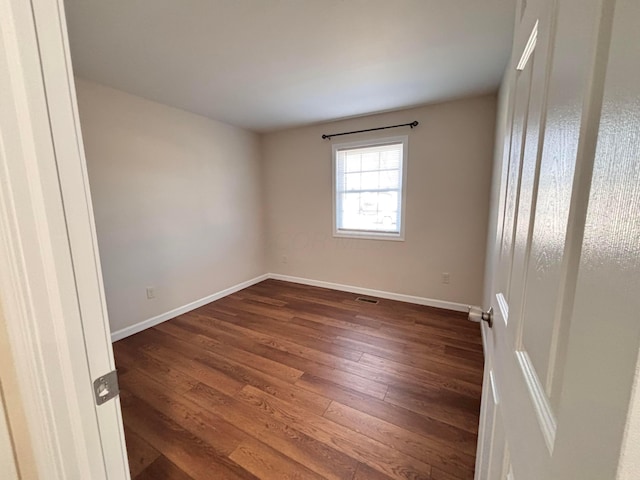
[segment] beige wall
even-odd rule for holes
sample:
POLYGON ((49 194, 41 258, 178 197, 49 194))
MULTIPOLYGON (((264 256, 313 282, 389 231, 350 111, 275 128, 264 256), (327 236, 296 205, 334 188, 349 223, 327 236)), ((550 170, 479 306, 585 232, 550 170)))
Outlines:
MULTIPOLYGON (((481 304, 496 106, 496 97, 492 95, 438 104, 414 109, 265 134, 261 138, 256 134, 77 78, 77 92, 112 333, 268 272, 270 272, 461 303, 481 304), (340 239, 332 237, 331 141, 321 140, 321 134, 412 121, 421 122, 417 129, 382 132, 381 136, 409 134, 409 146, 405 241, 340 239), (154 287, 156 299, 146 299, 146 287, 154 287), (451 274, 450 285, 440 282, 443 271, 451 274)), ((366 134, 334 139, 337 143, 377 136, 366 134)))
POLYGON ((78 103, 89 173, 111 329, 115 331, 166 312, 241 282, 265 273, 259 137, 253 133, 77 78, 78 103), (146 299, 146 287, 154 287, 156 299, 146 299))
POLYGON ((438 104, 419 108, 294 129, 263 135, 264 180, 267 211, 268 267, 271 272, 442 300, 464 303, 480 304, 482 299, 484 265, 496 112, 496 97, 492 95, 438 104), (336 143, 402 134, 409 134, 409 147, 405 242, 336 238, 332 237, 332 214, 331 141, 321 139, 322 134, 409 122, 417 119, 421 124, 414 130, 395 130, 333 138, 336 143), (450 272, 451 282, 447 286, 440 281, 443 272, 450 272))

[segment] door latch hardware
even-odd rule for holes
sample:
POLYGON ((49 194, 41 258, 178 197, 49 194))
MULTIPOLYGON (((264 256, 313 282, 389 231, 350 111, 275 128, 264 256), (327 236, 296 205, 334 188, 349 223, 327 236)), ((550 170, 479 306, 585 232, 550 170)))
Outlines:
POLYGON ((482 321, 486 322, 490 328, 493 326, 493 307, 489 308, 489 310, 485 312, 479 307, 469 306, 468 315, 468 319, 473 322, 479 323, 482 321))
POLYGON ((117 371, 114 370, 100 377, 93 382, 94 392, 97 405, 101 405, 114 398, 119 395, 119 388, 117 375, 117 371))

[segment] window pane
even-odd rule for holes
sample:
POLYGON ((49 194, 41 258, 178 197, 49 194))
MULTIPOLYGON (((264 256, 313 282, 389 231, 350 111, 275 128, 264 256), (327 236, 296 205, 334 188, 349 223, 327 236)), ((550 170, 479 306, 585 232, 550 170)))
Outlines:
POLYGON ((400 233, 399 219, 400 215, 398 202, 402 189, 402 155, 403 144, 391 144, 337 151, 336 163, 336 183, 337 205, 336 220, 338 229, 371 232, 400 233))
POLYGON ((379 152, 375 151, 371 152, 362 154, 362 170, 364 171, 379 170, 380 166, 379 160, 380 156, 379 152))
POLYGON ((342 194, 342 206, 341 215, 338 216, 340 220, 339 228, 343 229, 393 232, 398 230, 397 220, 398 216, 397 207, 398 192, 364 192, 362 193, 348 193, 342 194))
POLYGON ((378 193, 364 192, 361 194, 360 205, 361 215, 371 215, 376 213, 378 209, 378 193))
POLYGON ((379 175, 380 175, 379 186, 381 188, 392 188, 396 189, 399 188, 399 170, 388 170, 386 171, 381 171, 379 175))
POLYGON ((371 190, 379 188, 379 172, 375 171, 376 172, 366 172, 361 174, 361 189, 366 190, 371 190))
POLYGON ((344 172, 357 172, 361 171, 361 154, 354 154, 348 153, 345 155, 345 159, 344 172))
POLYGON ((397 149, 393 150, 383 151, 381 154, 380 169, 399 169, 400 165, 401 151, 397 149))
POLYGON ((380 193, 379 200, 379 210, 386 212, 396 212, 398 207, 398 194, 397 190, 392 192, 388 192, 380 193))
POLYGON ((360 190, 361 186, 361 173, 351 173, 345 175, 345 191, 354 190, 360 190))
POLYGON ((345 193, 342 197, 342 209, 343 213, 358 214, 360 209, 360 193, 345 193))

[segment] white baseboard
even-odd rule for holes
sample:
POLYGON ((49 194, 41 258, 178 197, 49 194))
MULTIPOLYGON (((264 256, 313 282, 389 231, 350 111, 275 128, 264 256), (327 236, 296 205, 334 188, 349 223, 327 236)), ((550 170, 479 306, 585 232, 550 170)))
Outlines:
POLYGON ((342 291, 376 297, 461 312, 468 312, 468 305, 459 303, 383 291, 323 281, 272 273, 267 273, 231 287, 154 317, 116 331, 111 334, 112 343, 135 334, 219 299, 268 279, 272 279, 342 291))
POLYGON ((167 312, 116 331, 111 333, 111 340, 114 342, 135 334, 195 309, 236 292, 270 278, 269 274, 264 274, 210 295, 185 305, 174 309, 167 312))
POLYGON ((469 305, 453 302, 395 293, 336 283, 309 279, 273 273, 268 273, 269 278, 273 279, 336 290, 392 300, 421 305, 444 309, 462 312, 468 312, 469 305))

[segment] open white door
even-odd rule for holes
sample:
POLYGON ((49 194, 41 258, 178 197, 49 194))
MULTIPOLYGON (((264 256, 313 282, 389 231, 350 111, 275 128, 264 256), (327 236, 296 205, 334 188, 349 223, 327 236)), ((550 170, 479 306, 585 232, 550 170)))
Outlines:
POLYGON ((97 406, 92 382, 115 368, 112 353, 84 156, 79 127, 62 0, 0 0, 0 300, 7 323, 8 336, 28 424, 38 477, 44 479, 129 479, 119 402, 117 398, 97 406))
POLYGON ((525 10, 517 25, 509 84, 510 96, 492 283, 493 328, 482 325, 487 355, 476 476, 478 480, 510 479, 525 480, 615 480, 640 341, 640 214, 640 52, 640 3, 636 0, 530 0, 521 4, 525 10))

